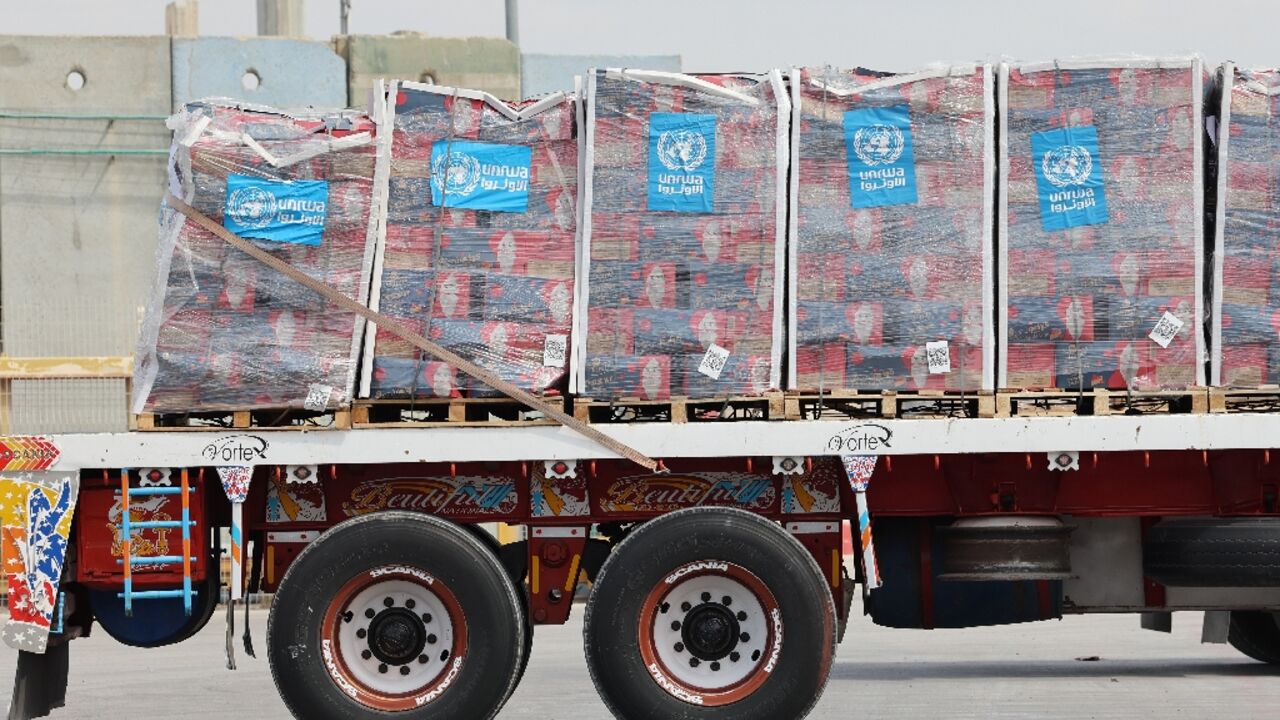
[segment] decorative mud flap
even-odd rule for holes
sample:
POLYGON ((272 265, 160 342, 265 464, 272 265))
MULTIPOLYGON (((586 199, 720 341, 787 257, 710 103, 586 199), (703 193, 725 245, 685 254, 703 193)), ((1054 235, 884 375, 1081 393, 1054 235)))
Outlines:
POLYGON ((847 476, 855 495, 862 561, 866 588, 870 590, 881 587, 881 581, 873 541, 871 524, 866 497, 866 493, 879 456, 869 455, 842 455, 841 457, 847 476))
MULTIPOLYGON (((243 596, 243 506, 248 494, 253 471, 253 466, 224 466, 217 469, 225 493, 232 504, 231 523, 231 586, 228 600, 226 646, 227 668, 232 670, 236 669, 233 644, 234 630, 234 609, 236 600, 243 596)), ((246 638, 246 648, 251 650, 251 642, 246 638)))
POLYGON ((58 603, 59 587, 78 490, 79 480, 77 472, 20 472, 0 474, 0 525, 2 529, 3 567, 7 577, 9 620, 0 632, 5 643, 13 648, 34 653, 45 653, 52 621, 58 603))

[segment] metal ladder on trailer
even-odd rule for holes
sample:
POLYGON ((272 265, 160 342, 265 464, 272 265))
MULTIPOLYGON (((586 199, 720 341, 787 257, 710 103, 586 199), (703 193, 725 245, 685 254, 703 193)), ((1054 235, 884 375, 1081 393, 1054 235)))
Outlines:
POLYGON ((197 591, 192 588, 191 528, 196 524, 190 517, 190 505, 191 495, 196 489, 190 485, 188 469, 184 468, 180 471, 180 485, 131 487, 128 467, 121 470, 121 523, 117 526, 121 531, 123 557, 117 562, 123 565, 124 590, 117 596, 123 598, 126 616, 132 617, 133 600, 164 599, 182 597, 186 615, 192 615, 192 599, 197 591), (132 531, 145 529, 180 529, 182 533, 182 554, 135 557, 132 553, 132 531), (179 495, 181 499, 181 520, 157 520, 133 522, 131 518, 131 496, 179 495), (132 571, 135 566, 161 565, 181 562, 183 579, 181 588, 134 591, 132 585, 132 571))

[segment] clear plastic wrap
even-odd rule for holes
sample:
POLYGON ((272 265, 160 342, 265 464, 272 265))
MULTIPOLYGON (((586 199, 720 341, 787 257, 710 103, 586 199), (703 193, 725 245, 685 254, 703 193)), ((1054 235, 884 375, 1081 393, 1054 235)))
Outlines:
MULTIPOLYGON (((361 323, 355 316, 237 250, 166 205, 161 210, 156 286, 140 335, 135 374, 133 408, 134 412, 178 412, 267 408, 332 409, 348 405, 353 395, 361 323)), ((174 134, 170 165, 170 191, 238 235, 361 303, 367 294, 378 212, 375 208, 374 183, 377 127, 373 119, 353 111, 285 113, 261 108, 207 102, 191 104, 169 121, 174 134)))
MULTIPOLYGON (((574 294, 578 160, 576 99, 565 93, 511 105, 484 93, 407 82, 391 85, 389 120, 393 123, 385 238, 380 244, 372 296, 373 308, 400 320, 438 344, 490 370, 507 381, 531 392, 562 392, 567 369, 574 294), (433 171, 445 184, 432 182, 433 171)), ((497 391, 371 324, 360 391, 363 397, 383 398, 489 396, 497 391)))
POLYGON ((1204 384, 1203 288, 1202 67, 1199 58, 1080 61, 1002 67, 1000 81, 1001 133, 1000 326, 1001 350, 1000 386, 1017 388, 1179 388, 1204 384))
POLYGON ((1280 225, 1280 195, 1275 178, 1280 160, 1280 70, 1245 70, 1228 63, 1219 68, 1218 144, 1216 237, 1213 273, 1212 356, 1211 383, 1216 386, 1251 388, 1280 383, 1280 256, 1275 236, 1280 225))
POLYGON ((587 79, 587 135, 585 155, 582 259, 578 342, 574 356, 576 392, 597 399, 634 398, 656 401, 677 396, 706 398, 759 393, 780 387, 782 315, 781 311, 789 102, 780 74, 696 76, 629 70, 591 70, 587 79))
POLYGON ((977 390, 993 388, 994 358, 992 237, 994 185, 994 145, 993 74, 990 66, 967 65, 899 75, 862 70, 802 69, 793 71, 791 81, 795 129, 792 136, 790 306, 791 318, 789 387, 803 391, 852 390, 977 390))

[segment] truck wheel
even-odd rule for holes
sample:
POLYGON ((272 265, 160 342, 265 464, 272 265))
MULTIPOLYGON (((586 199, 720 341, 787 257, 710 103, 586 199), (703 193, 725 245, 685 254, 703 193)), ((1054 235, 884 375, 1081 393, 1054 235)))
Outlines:
POLYGON ((447 718, 493 718, 513 691, 525 648, 525 616, 516 589, 493 554, 467 530, 428 515, 406 512, 381 512, 348 520, 325 533, 298 556, 280 583, 268 625, 268 650, 273 677, 280 695, 295 717, 311 720, 350 720, 385 717, 390 711, 407 720, 447 718))
POLYGON ((834 652, 836 613, 825 579, 807 550, 777 525, 754 514, 730 508, 692 508, 671 513, 641 526, 617 547, 601 569, 586 608, 584 638, 589 670, 599 694, 617 718, 667 720, 681 718, 751 720, 790 720, 804 717, 816 702, 826 684, 834 652))
POLYGON ((1265 663, 1276 665, 1280 664, 1280 626, 1276 614, 1269 612, 1251 611, 1249 612, 1232 612, 1228 636, 1229 643, 1246 656, 1265 663))

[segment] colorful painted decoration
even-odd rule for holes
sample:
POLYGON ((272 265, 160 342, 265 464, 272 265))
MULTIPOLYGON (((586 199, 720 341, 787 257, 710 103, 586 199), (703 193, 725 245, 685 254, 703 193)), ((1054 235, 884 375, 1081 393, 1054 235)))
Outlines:
POLYGON ((0 527, 3 569, 8 579, 8 601, 10 619, 0 631, 0 636, 9 647, 35 653, 45 653, 53 616, 58 605, 59 587, 78 490, 78 474, 66 472, 30 472, 0 477, 0 527))
POLYGON ((882 584, 875 552, 866 495, 870 480, 875 468, 878 457, 873 455, 846 455, 841 457, 851 486, 855 493, 861 549, 865 579, 867 589, 875 589, 882 584))

